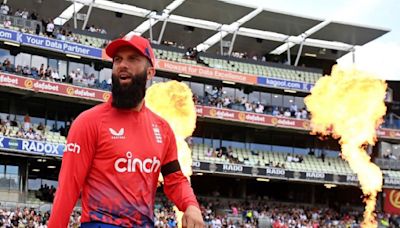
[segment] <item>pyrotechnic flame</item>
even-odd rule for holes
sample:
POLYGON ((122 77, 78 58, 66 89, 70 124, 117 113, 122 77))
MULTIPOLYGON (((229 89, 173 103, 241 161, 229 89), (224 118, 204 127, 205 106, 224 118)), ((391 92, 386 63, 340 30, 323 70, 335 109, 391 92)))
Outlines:
POLYGON ((386 111, 384 100, 387 86, 385 82, 372 75, 354 69, 348 70, 344 70, 334 66, 332 71, 332 75, 324 77, 318 80, 310 95, 305 98, 305 103, 312 116, 311 125, 314 133, 319 133, 323 135, 327 135, 332 134, 334 138, 340 138, 340 142, 342 150, 342 158, 349 162, 350 167, 358 176, 363 193, 365 197, 364 202, 366 203, 362 227, 377 227, 376 216, 374 212, 376 201, 377 192, 381 191, 382 185, 382 173, 378 166, 371 162, 369 156, 364 149, 366 144, 374 145, 376 141, 376 130, 383 121, 382 118, 386 111))
MULTIPOLYGON (((170 81, 165 83, 158 83, 154 84, 149 88, 147 90, 145 99, 147 107, 148 107, 157 114, 164 118, 169 124, 174 132, 176 138, 178 154, 178 159, 183 173, 190 181, 190 176, 192 173, 192 158, 191 151, 184 138, 191 136, 196 126, 196 117, 195 106, 192 97, 193 95, 190 89, 186 84, 175 81, 170 81)), ((181 221, 182 217, 182 213, 175 206, 174 208, 177 213, 178 221, 181 221)), ((159 181, 163 181, 161 177, 159 181)))

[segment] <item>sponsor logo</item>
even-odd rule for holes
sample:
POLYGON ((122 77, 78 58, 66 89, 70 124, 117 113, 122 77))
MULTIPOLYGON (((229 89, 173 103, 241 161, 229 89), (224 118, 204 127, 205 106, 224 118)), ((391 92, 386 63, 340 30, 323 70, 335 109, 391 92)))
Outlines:
POLYGON ((66 91, 68 95, 72 96, 73 95, 77 96, 88 97, 95 98, 95 93, 84 89, 75 89, 72 87, 67 87, 66 91))
POLYGON ((325 178, 325 174, 324 173, 310 172, 306 172, 306 178, 322 179, 323 179, 325 178))
POLYGON ((118 132, 112 128, 109 128, 109 132, 110 132, 112 136, 111 138, 114 139, 125 139, 124 132, 124 128, 121 128, 118 132))
POLYGON ((217 169, 217 165, 213 163, 211 164, 209 164, 209 169, 211 172, 215 172, 217 169))
POLYGON ((40 81, 33 83, 33 87, 36 89, 40 89, 49 91, 53 91, 58 92, 59 90, 59 86, 54 84, 43 82, 38 82, 40 81))
POLYGON ((333 177, 333 181, 335 182, 339 182, 339 178, 340 179, 338 175, 336 174, 334 174, 333 177))
POLYGON ((73 95, 74 93, 74 89, 71 87, 67 87, 66 91, 68 95, 73 95))
POLYGON ((269 175, 285 176, 285 170, 283 169, 270 168, 266 168, 266 174, 269 175))
POLYGON ((80 149, 81 149, 79 144, 75 143, 69 143, 67 144, 66 144, 64 153, 66 152, 70 152, 78 154, 80 153, 80 149))
POLYGON ((162 137, 160 131, 160 130, 157 125, 158 124, 152 124, 153 131, 156 142, 160 144, 162 143, 162 137))
POLYGON ((265 121, 265 117, 260 115, 248 114, 246 114, 245 117, 246 120, 257 122, 261 122, 264 123, 265 121))
POLYGON ((227 118, 235 118, 235 116, 234 112, 219 110, 212 109, 211 111, 210 109, 210 115, 213 117, 222 118, 220 119, 227 118))
POLYGON ((290 126, 295 126, 295 121, 291 120, 283 119, 278 119, 277 122, 277 124, 281 125, 290 126))
MULTIPOLYGON (((22 150, 29 152, 36 152, 50 154, 58 154, 58 145, 56 144, 51 144, 33 141, 22 140, 22 150)), ((67 145, 68 147, 68 144, 67 145)))
POLYGON ((241 112, 238 114, 238 117, 240 121, 244 121, 246 118, 247 117, 245 113, 241 112))
POLYGON ((196 107, 196 113, 202 115, 203 113, 203 108, 201 107, 196 107))
POLYGON ((14 85, 18 85, 18 78, 14 78, 4 75, 0 75, 0 83, 10 84, 14 85))
POLYGON ((209 113, 211 117, 215 117, 216 116, 216 112, 218 112, 214 109, 210 109, 209 112, 209 113))
POLYGON ((400 185, 400 179, 390 178, 385 178, 384 181, 385 184, 394 185, 400 185))
POLYGON ((13 33, 6 31, 2 30, 1 32, 0 30, 0 37, 4 39, 7 39, 12 40, 13 33))
POLYGON ((392 190, 391 190, 389 194, 389 200, 393 207, 395 207, 399 209, 400 209, 400 191, 392 190))
POLYGON ((9 148, 12 149, 18 149, 18 144, 19 146, 18 140, 14 139, 10 139, 8 143, 9 148))
POLYGON ((252 167, 251 171, 252 175, 256 176, 257 175, 259 174, 259 171, 257 167, 252 167))
POLYGON ((24 84, 25 88, 31 89, 32 87, 33 89, 33 81, 29 79, 25 81, 24 84))
POLYGON ((192 166, 192 167, 196 168, 200 168, 200 162, 198 161, 193 161, 192 166))
POLYGON ((74 95, 79 96, 86 97, 95 98, 95 93, 84 89, 75 89, 74 91, 74 95))
POLYGON ((359 181, 357 176, 355 175, 346 175, 346 182, 358 182, 359 181))
POLYGON ((223 170, 226 171, 241 172, 243 171, 243 167, 239 165, 227 164, 223 164, 223 170))
POLYGON ((147 158, 142 161, 141 159, 137 158, 133 158, 132 152, 128 151, 125 158, 119 158, 115 161, 114 166, 115 170, 120 173, 130 172, 135 172, 140 171, 140 172, 149 174, 152 173, 156 173, 160 168, 161 164, 160 160, 156 157, 155 156, 151 159, 147 158))
POLYGON ((111 95, 109 94, 111 93, 103 93, 102 97, 104 101, 108 101, 111 95))

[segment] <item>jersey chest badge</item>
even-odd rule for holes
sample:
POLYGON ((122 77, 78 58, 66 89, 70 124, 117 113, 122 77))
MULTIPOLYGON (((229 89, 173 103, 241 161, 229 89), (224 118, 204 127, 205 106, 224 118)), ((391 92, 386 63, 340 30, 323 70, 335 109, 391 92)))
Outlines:
POLYGON ((162 138, 160 130, 158 127, 158 125, 153 123, 152 126, 155 139, 157 143, 162 144, 163 142, 162 143, 162 138))

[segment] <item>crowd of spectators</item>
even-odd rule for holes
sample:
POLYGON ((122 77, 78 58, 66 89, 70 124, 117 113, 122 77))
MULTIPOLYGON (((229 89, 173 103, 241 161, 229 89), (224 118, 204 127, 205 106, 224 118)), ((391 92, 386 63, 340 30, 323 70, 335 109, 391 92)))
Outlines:
POLYGON ((304 159, 303 156, 297 154, 295 155, 287 154, 286 159, 287 162, 289 162, 302 163, 304 159))
POLYGON ((24 122, 21 124, 18 123, 15 116, 14 120, 10 120, 10 116, 7 116, 6 119, 0 119, 0 135, 26 139, 35 140, 46 140, 45 135, 45 131, 46 129, 43 123, 40 123, 36 128, 32 125, 30 116, 27 113, 24 118, 24 122), (18 129, 15 133, 12 128, 13 127, 17 127, 18 129))
MULTIPOLYGON (((53 18, 42 18, 34 11, 30 11, 26 9, 17 9, 14 13, 12 8, 8 5, 4 3, 0 6, 0 13, 4 15, 19 17, 29 20, 33 20, 40 21, 42 25, 38 24, 34 30, 24 27, 19 29, 23 32, 39 35, 41 35, 56 39, 78 43, 88 42, 88 40, 81 40, 80 36, 72 32, 68 24, 64 26, 56 26, 53 18)), ((85 27, 85 30, 95 33, 105 34, 107 33, 105 29, 93 25, 85 27)), ((10 17, 6 17, 2 24, 6 28, 10 28, 13 26, 12 21, 10 17)), ((105 47, 109 41, 104 41, 102 47, 105 47)))
POLYGON ((48 186, 46 183, 45 185, 41 185, 41 186, 38 191, 35 192, 35 196, 42 201, 47 202, 53 202, 56 190, 56 188, 52 185, 53 186, 48 186))
MULTIPOLYGON (((311 228, 334 227, 345 227, 356 228, 361 227, 361 223, 363 219, 363 215, 362 211, 350 210, 340 212, 331 208, 319 206, 305 206, 292 203, 277 203, 264 200, 250 201, 236 200, 232 199, 228 201, 221 200, 213 198, 203 198, 199 197, 199 202, 204 221, 207 228, 237 228, 241 227, 250 228, 262 227, 269 228, 311 228)), ((18 208, 13 210, 0 210, 0 227, 18 227, 47 228, 47 222, 51 212, 41 212, 32 208, 18 208)), ((154 210, 154 224, 156 228, 173 228, 178 226, 178 221, 172 205, 169 201, 163 200, 160 202, 156 202, 154 210)), ((380 227, 399 227, 399 217, 381 212, 377 212, 377 220, 380 227)), ((75 211, 71 214, 69 227, 75 228, 80 226, 80 222, 81 212, 75 211)))
POLYGON ((0 209, 0 227, 3 228, 47 228, 47 221, 49 220, 50 214, 49 212, 40 212, 32 208, 17 208, 13 210, 0 209))
POLYGON ((2 71, 16 74, 46 81, 57 82, 63 82, 73 84, 79 86, 93 88, 97 88, 105 90, 111 90, 111 80, 104 80, 100 82, 93 73, 82 72, 80 68, 73 70, 67 75, 63 75, 59 74, 58 70, 49 66, 45 67, 42 63, 40 67, 33 66, 31 67, 27 65, 25 66, 18 65, 16 66, 13 65, 7 57, 3 62, 1 68, 2 71))
POLYGON ((26 19, 36 20, 38 19, 38 15, 35 11, 31 11, 31 12, 25 8, 23 9, 18 9, 13 12, 13 10, 9 5, 4 2, 3 2, 0 7, 0 13, 4 15, 12 15, 26 19))
POLYGON ((46 131, 53 132, 58 132, 62 136, 66 137, 67 136, 74 118, 70 118, 69 120, 65 122, 65 125, 60 125, 58 129, 55 123, 49 128, 46 127, 42 121, 36 125, 32 124, 30 116, 26 114, 22 123, 18 122, 15 114, 13 121, 11 120, 9 115, 5 118, 0 118, 0 136, 6 136, 26 139, 46 141, 46 131), (17 131, 13 131, 13 129, 17 128, 17 131))
POLYGON ((214 106, 218 108, 224 108, 240 110, 240 111, 253 112, 261 114, 269 114, 274 116, 289 117, 300 119, 308 119, 309 115, 308 111, 304 108, 299 109, 295 103, 293 103, 288 107, 281 107, 264 104, 259 101, 250 101, 244 96, 240 98, 238 97, 234 98, 231 96, 226 96, 222 90, 222 88, 213 87, 212 91, 205 91, 204 96, 200 96, 195 93, 193 97, 195 104, 211 106, 214 106))
POLYGON ((95 25, 91 25, 91 26, 86 27, 86 30, 94 33, 107 34, 106 30, 104 28, 96 27, 95 25))
MULTIPOLYGON (((340 212, 331 208, 311 206, 302 206, 294 204, 272 203, 268 200, 246 201, 236 201, 230 200, 227 202, 213 199, 205 198, 200 200, 203 217, 208 228, 212 228, 227 227, 231 228, 242 227, 262 227, 285 228, 293 227, 298 228, 340 227, 360 227, 363 217, 362 211, 353 210, 340 212)), ((383 213, 377 213, 377 220, 380 227, 398 227, 398 217, 383 213)))
MULTIPOLYGON (((245 164, 246 161, 249 161, 249 158, 243 158, 243 161, 239 160, 237 154, 233 153, 233 148, 230 146, 226 147, 222 147, 218 148, 209 147, 204 153, 205 156, 211 158, 211 157, 216 158, 227 158, 230 163, 239 164, 245 164)), ((280 162, 273 161, 269 161, 266 165, 267 166, 279 168, 285 168, 285 164, 280 162)), ((258 156, 259 155, 256 151, 251 151, 252 155, 254 155, 258 156)), ((259 160, 256 165, 260 166, 264 166, 264 164, 261 164, 259 160)), ((263 160, 264 159, 264 155, 262 155, 263 160)), ((301 159, 303 159, 302 156, 301 159)))

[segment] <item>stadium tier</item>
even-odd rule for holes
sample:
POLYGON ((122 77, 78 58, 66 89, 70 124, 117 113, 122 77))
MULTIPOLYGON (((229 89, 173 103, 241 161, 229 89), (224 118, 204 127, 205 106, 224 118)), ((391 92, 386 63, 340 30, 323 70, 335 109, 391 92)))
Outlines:
MULTIPOLYGON (((191 183, 200 203, 202 214, 207 227, 359 227, 362 220, 363 198, 358 179, 346 161, 342 159, 338 140, 331 137, 324 138, 310 134, 310 115, 303 101, 319 79, 330 74, 331 68, 340 57, 388 32, 388 30, 305 17, 223 1, 171 1, 125 0, 107 1, 65 0, 39 1, 12 0, 3 2, 0 10, 0 226, 45 227, 51 210, 69 130, 76 117, 85 110, 110 99, 112 64, 104 49, 109 42, 130 32, 148 38, 152 44, 157 61, 157 75, 148 83, 148 87, 154 84, 175 80, 185 83, 192 91, 197 115, 196 128, 192 136, 185 139, 191 149, 192 169, 191 183), (309 34, 318 25, 322 27, 309 34)), ((386 101, 387 111, 382 125, 377 130, 377 143, 366 148, 372 160, 383 170, 383 192, 379 193, 376 211, 379 224, 396 226, 400 220, 393 211, 387 211, 388 195, 400 194, 400 98, 398 82, 389 81, 386 101)), ((155 227, 176 227, 179 222, 171 204, 158 188, 154 216, 155 227)), ((78 201, 69 221, 72 228, 80 226, 81 204, 78 201)))

